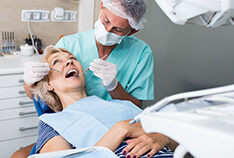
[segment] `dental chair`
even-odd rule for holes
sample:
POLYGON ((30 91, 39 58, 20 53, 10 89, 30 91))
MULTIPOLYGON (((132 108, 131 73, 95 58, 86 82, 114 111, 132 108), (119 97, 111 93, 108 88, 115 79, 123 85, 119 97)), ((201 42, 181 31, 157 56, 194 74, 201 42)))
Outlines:
POLYGON ((39 118, 42 114, 47 113, 54 113, 54 111, 39 98, 38 97, 38 101, 37 102, 35 98, 33 98, 33 100, 37 113, 37 114, 39 118))
MULTIPOLYGON (((47 113, 54 113, 54 111, 39 98, 38 97, 38 102, 33 96, 33 100, 35 107, 38 117, 40 117, 42 114, 47 113)), ((36 142, 32 149, 30 153, 30 155, 35 154, 36 152, 36 142)))

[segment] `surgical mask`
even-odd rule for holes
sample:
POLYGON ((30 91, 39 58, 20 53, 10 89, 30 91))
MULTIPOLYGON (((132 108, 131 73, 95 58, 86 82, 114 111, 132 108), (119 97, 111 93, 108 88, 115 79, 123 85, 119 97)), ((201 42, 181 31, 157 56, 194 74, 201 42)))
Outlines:
POLYGON ((96 40, 102 44, 102 45, 107 46, 111 46, 117 44, 119 44, 122 40, 128 33, 126 35, 122 36, 116 35, 118 34, 111 33, 106 30, 104 25, 103 24, 99 18, 95 24, 95 34, 96 40))

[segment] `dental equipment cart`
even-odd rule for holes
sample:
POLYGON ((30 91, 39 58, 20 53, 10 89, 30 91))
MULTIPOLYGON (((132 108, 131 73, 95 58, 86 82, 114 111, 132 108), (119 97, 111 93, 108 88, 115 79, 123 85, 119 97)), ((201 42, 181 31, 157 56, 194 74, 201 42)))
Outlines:
POLYGON ((180 144, 176 149, 174 154, 174 158, 179 158, 183 157, 188 152, 196 158, 218 158, 222 157, 229 158, 234 157, 233 151, 234 135, 234 92, 228 92, 230 93, 225 93, 208 96, 190 100, 175 104, 168 104, 173 107, 178 110, 173 112, 166 111, 158 112, 153 112, 142 115, 140 119, 143 127, 145 131, 150 133, 155 132, 161 133, 171 138, 176 141, 180 144), (181 109, 187 107, 186 110, 181 111, 181 109), (188 109, 189 106, 192 109, 188 109))
POLYGON ((33 57, 11 56, 7 57, 1 57, 0 60, 0 153, 0 157, 5 158, 9 157, 15 151, 27 145, 31 144, 35 142, 37 138, 37 132, 38 118, 32 100, 26 96, 23 85, 24 81, 23 82, 23 77, 24 63, 27 61, 32 60, 33 57))

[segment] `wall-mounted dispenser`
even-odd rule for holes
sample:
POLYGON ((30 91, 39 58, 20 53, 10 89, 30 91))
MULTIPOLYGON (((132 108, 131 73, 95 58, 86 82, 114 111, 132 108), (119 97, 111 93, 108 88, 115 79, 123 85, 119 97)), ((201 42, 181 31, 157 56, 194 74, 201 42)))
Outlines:
POLYGON ((61 22, 76 22, 77 20, 77 13, 76 11, 64 10, 64 9, 60 7, 56 7, 52 10, 51 15, 51 19, 52 21, 61 22))

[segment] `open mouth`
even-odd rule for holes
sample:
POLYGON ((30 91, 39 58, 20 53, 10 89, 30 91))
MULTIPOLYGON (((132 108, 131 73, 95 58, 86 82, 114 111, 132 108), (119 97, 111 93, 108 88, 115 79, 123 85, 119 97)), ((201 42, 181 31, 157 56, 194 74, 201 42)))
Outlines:
POLYGON ((77 79, 78 75, 78 71, 74 69, 69 70, 66 74, 65 77, 66 78, 76 77, 77 79))

